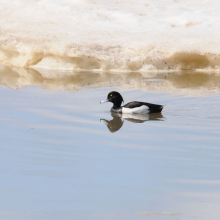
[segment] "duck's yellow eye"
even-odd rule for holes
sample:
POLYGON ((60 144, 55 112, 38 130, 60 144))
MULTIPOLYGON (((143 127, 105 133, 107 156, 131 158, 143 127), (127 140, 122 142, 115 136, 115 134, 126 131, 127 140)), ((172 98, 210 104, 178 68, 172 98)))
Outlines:
POLYGON ((112 96, 112 94, 109 95, 112 96))

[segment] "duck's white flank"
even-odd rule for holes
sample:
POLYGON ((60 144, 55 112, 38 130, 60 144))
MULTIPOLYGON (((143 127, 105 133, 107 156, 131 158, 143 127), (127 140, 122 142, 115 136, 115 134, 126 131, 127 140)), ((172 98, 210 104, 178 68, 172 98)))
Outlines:
POLYGON ((149 113, 149 107, 145 105, 142 106, 134 108, 128 108, 122 107, 122 113, 125 114, 140 114, 149 113))

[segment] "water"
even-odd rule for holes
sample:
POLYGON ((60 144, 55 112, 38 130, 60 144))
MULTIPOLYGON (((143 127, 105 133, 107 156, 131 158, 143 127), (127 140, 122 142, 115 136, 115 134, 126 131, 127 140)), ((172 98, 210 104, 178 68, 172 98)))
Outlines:
POLYGON ((216 0, 176 0, 161 0, 157 1, 151 0, 114 0, 110 1, 102 0, 38 0, 17 0, 12 2, 1 0, 0 35, 0 62, 3 64, 22 67, 54 69, 86 70, 95 71, 133 71, 182 70, 202 69, 219 71, 220 32, 218 31, 220 27, 219 18, 220 3, 216 0))
MULTIPOLYGON (((219 132, 220 108, 217 104, 220 97, 219 93, 208 97, 201 96, 191 97, 180 95, 173 96, 168 93, 145 92, 140 90, 121 91, 117 88, 93 88, 72 92, 64 92, 60 91, 52 92, 33 87, 16 90, 0 87, 1 93, 0 128, 1 150, 0 157, 0 190, 1 194, 0 207, 0 219, 7 219, 121 219, 188 219, 215 220, 219 219, 220 191, 220 178, 219 173, 220 163, 219 132), (122 120, 123 124, 118 130, 112 133, 107 126, 100 121, 104 119, 110 121, 112 117, 109 111, 111 104, 107 103, 100 105, 99 101, 104 99, 110 90, 117 90, 121 92, 126 102, 133 100, 144 100, 167 105, 161 114, 155 117, 134 119, 126 119, 116 118, 117 122, 122 120)), ((113 122, 114 126, 118 124, 113 122)))
MULTIPOLYGON (((117 72, 113 73, 109 72, 91 72, 87 71, 79 72, 51 70, 38 70, 18 68, 11 68, 7 66, 0 66, 0 85, 15 89, 24 88, 28 86, 35 86, 52 91, 77 91, 83 89, 114 87, 116 86, 123 90, 134 90, 136 89, 150 92, 165 93, 170 93, 174 95, 204 96, 208 96, 218 94, 220 91, 220 74, 215 72, 189 71, 165 72, 160 73, 152 72, 127 72, 123 73, 117 72)), ((154 102, 154 100, 149 100, 149 102, 154 102)))

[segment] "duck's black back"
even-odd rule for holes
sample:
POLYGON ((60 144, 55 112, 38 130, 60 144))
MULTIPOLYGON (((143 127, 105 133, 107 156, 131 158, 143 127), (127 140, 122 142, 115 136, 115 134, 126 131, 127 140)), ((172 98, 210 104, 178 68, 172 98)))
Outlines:
POLYGON ((160 113, 162 111, 163 107, 162 105, 153 104, 144 102, 135 101, 131 102, 130 102, 123 106, 125 108, 132 108, 130 109, 140 107, 144 105, 149 107, 149 111, 151 111, 148 113, 160 113))

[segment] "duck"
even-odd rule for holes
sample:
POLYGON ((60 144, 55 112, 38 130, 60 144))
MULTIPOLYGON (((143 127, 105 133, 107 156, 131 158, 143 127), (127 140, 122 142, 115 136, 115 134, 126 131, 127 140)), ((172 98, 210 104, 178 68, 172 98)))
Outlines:
POLYGON ((124 103, 124 102, 123 98, 119 92, 115 91, 111 91, 108 95, 106 100, 101 101, 100 104, 108 102, 112 102, 113 103, 113 107, 111 108, 111 112, 123 114, 142 114, 159 113, 161 112, 164 106, 165 105, 161 105, 144 102, 137 101, 133 101, 121 106, 122 102, 124 103))

